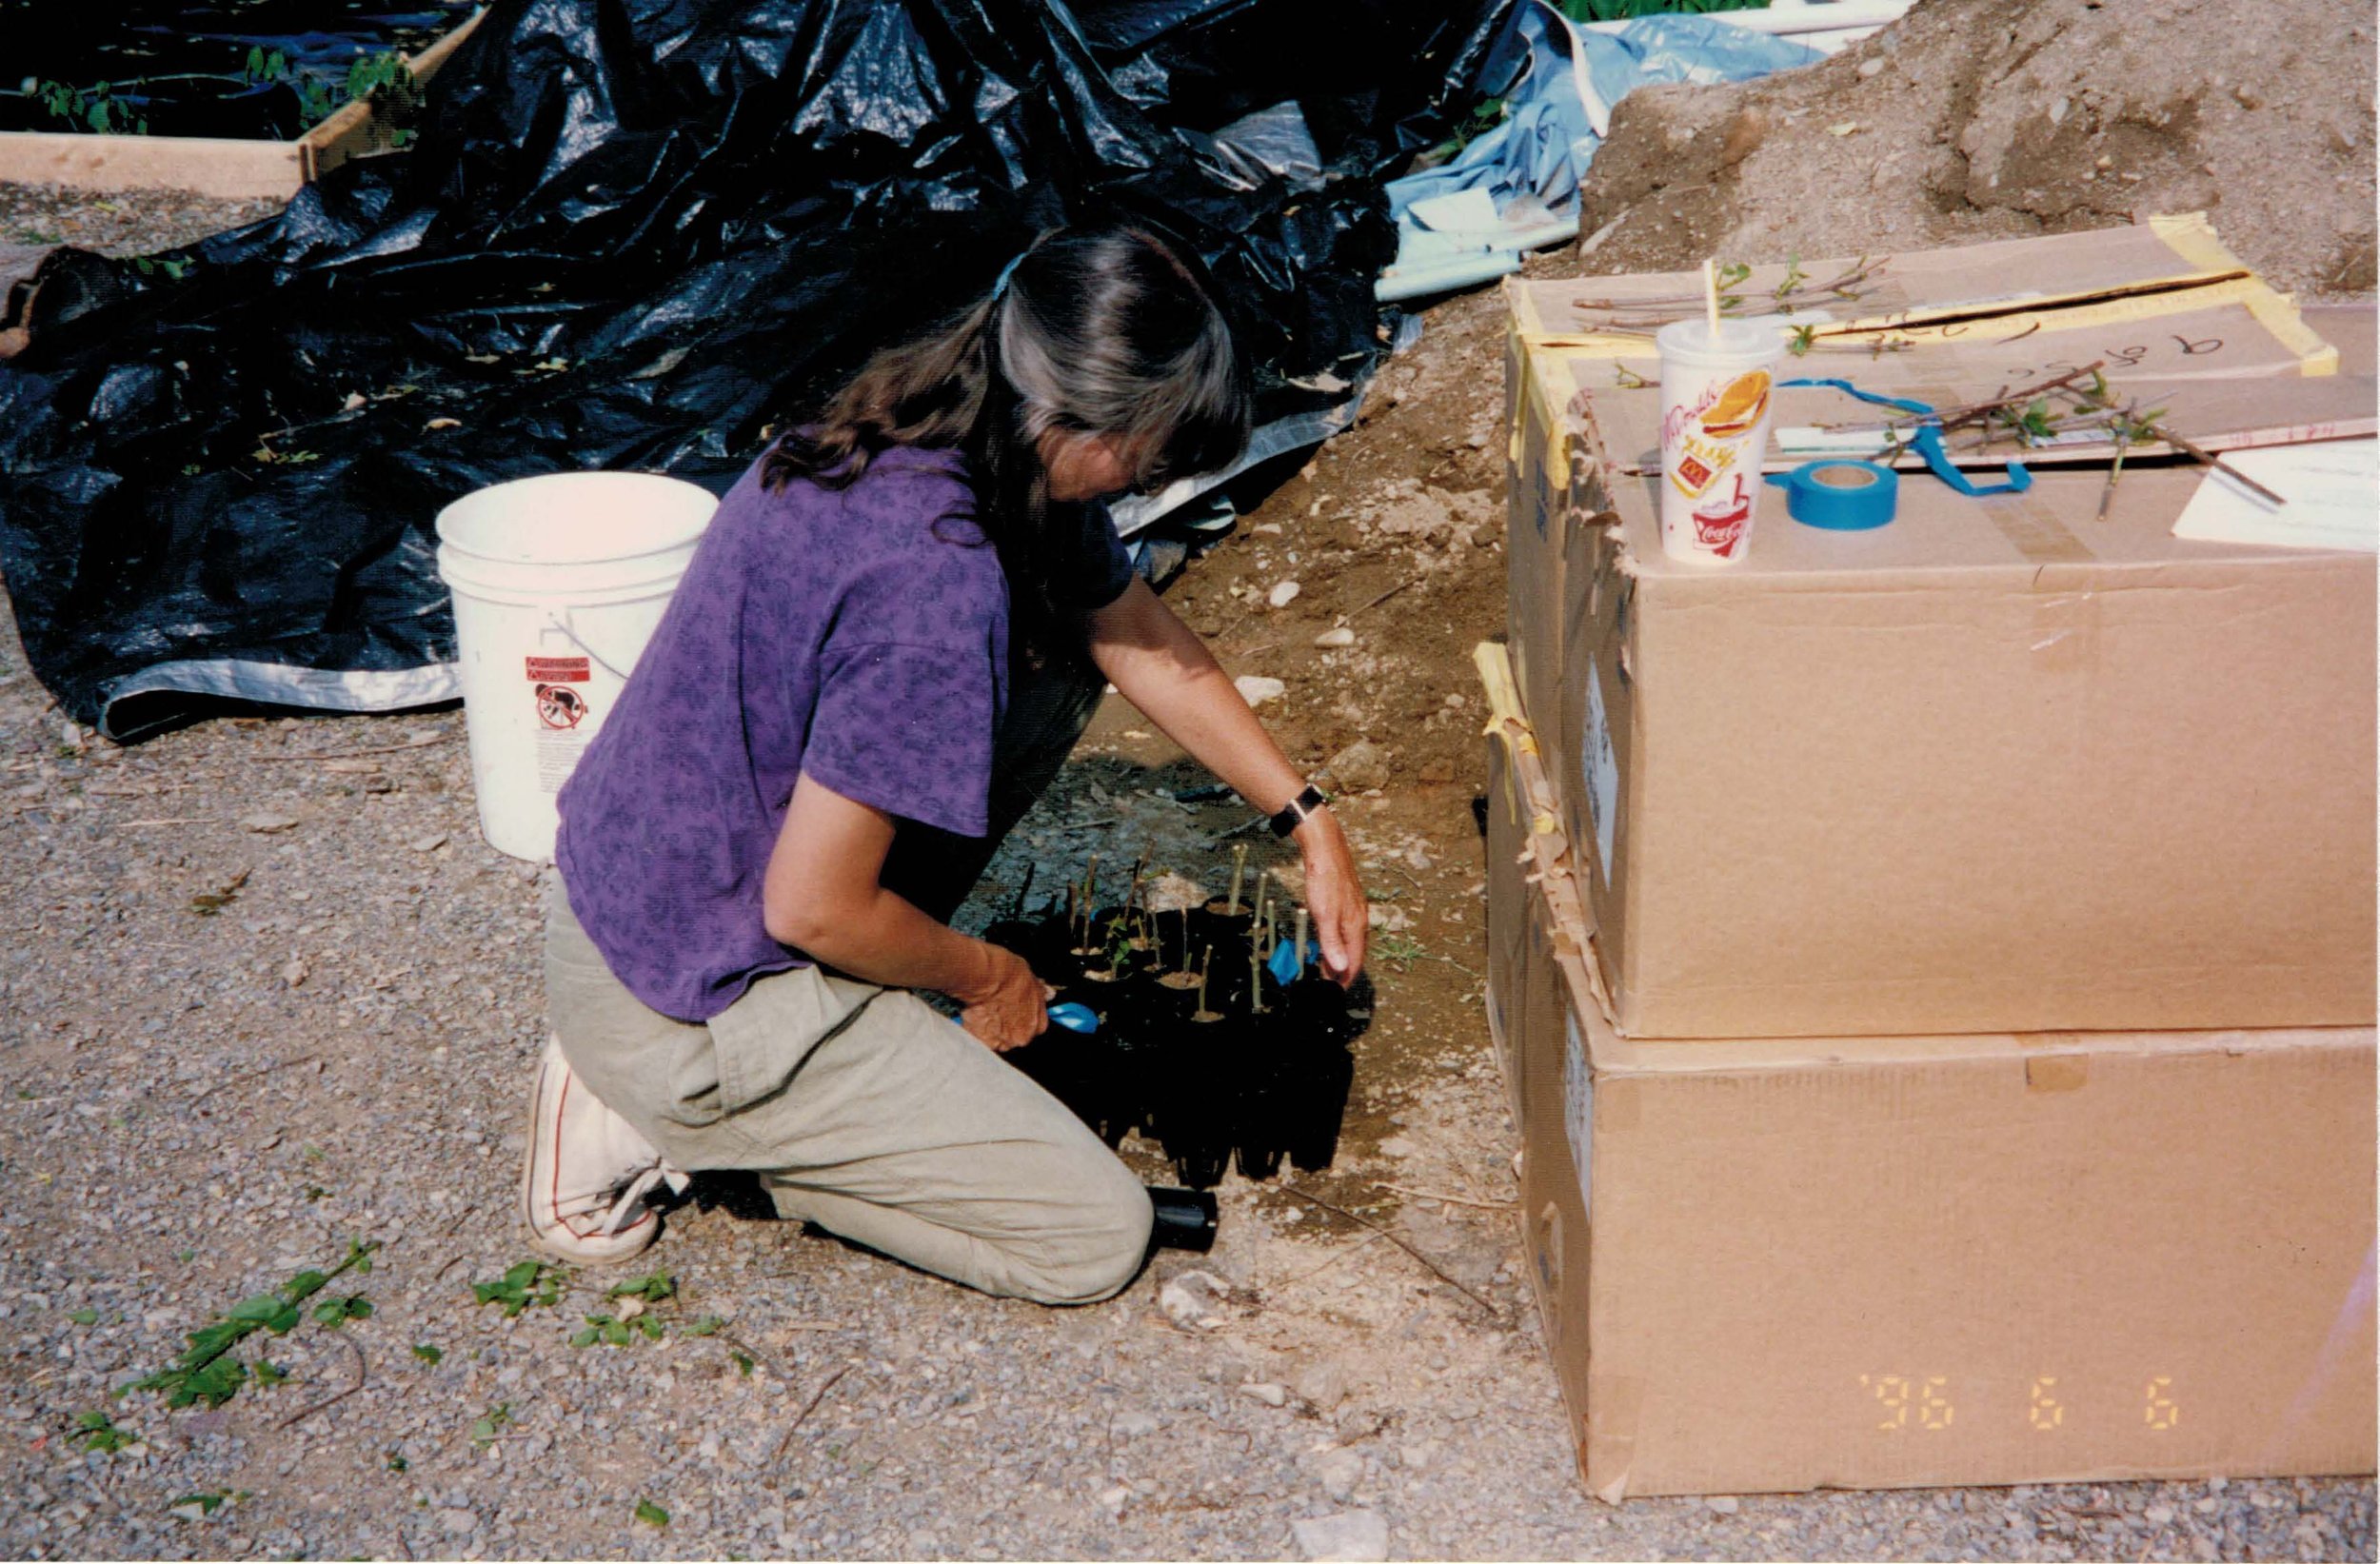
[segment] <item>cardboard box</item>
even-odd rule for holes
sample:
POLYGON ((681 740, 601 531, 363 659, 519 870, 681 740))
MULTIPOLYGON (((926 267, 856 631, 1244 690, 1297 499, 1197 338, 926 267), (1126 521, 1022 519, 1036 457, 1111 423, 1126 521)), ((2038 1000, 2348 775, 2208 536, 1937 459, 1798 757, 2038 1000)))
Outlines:
POLYGON ((1573 1419, 1585 1483, 1604 1499, 1644 1495, 2370 1472, 2374 1468, 2374 1037, 2370 1029, 1650 1042, 1623 1039, 1604 1019, 1564 837, 1549 829, 1530 835, 1536 877, 1503 881, 1490 925, 1519 923, 1527 940, 1505 1007, 1522 1054, 1523 1225, 1550 1350, 1573 1419))
POLYGON ((1597 407, 1616 374, 1604 348, 1515 331, 1515 517, 1533 507, 1559 536, 1561 566, 1547 570, 1525 537, 1513 544, 1513 639, 1527 709, 1547 747, 1619 1034, 1664 1039, 2367 1024, 2374 1019, 2374 563, 2371 556, 2175 540, 2170 527, 2201 479, 2191 465, 2128 468, 2107 519, 2095 520, 2104 473, 2043 471, 2028 494, 1968 500, 1923 473, 1903 479, 1899 518, 1873 533, 1832 533, 1796 525, 1773 495, 1741 564, 1712 571, 1668 562, 1656 541, 1657 474, 1621 475, 1603 449, 1597 407))
MULTIPOLYGON (((1511 719, 1497 716, 1498 703, 1491 697, 1491 717, 1485 730, 1488 762, 1485 830, 1487 897, 1490 905, 1520 906, 1526 894, 1522 880, 1529 871, 1527 793, 1517 770, 1520 745, 1535 750, 1535 738, 1517 719, 1518 700, 1508 695, 1503 704, 1511 719)), ((1517 1020, 1507 1012, 1507 1001, 1525 987, 1518 966, 1525 939, 1520 922, 1508 919, 1489 925, 1486 1012, 1490 1034, 1516 1123, 1518 1119, 1519 1051, 1517 1020)), ((1477 661, 1492 690, 1500 679, 1508 691, 1512 675, 1501 647, 1483 647, 1477 661)))

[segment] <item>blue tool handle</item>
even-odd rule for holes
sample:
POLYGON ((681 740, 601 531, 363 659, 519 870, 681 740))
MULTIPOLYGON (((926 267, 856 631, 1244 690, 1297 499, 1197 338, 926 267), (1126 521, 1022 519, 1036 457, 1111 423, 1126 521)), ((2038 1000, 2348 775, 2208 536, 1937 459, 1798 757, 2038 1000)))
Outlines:
POLYGON ((1088 1035, 1097 1032, 1099 1021, 1097 1014, 1083 1004, 1070 1001, 1048 1006, 1047 1015, 1053 1024, 1080 1034, 1088 1035))

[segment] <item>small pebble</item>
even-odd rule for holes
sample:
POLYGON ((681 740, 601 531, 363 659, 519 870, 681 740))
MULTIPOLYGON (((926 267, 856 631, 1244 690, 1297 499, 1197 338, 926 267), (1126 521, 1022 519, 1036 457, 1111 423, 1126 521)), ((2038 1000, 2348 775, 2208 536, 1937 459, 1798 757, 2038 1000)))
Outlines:
POLYGON ((1240 1385, 1240 1392, 1276 1408, 1285 1406, 1288 1397, 1285 1386, 1273 1382, 1257 1382, 1240 1385))
POLYGON ((1353 645, 1357 640, 1355 632, 1351 628, 1341 625, 1325 630, 1314 638, 1313 645, 1325 648, 1341 648, 1353 645))
POLYGON ((1389 1534, 1385 1518, 1374 1511, 1359 1510, 1291 1522, 1293 1535, 1299 1553, 1307 1559, 1318 1561, 1381 1561, 1388 1556, 1389 1534))
POLYGON ((1269 592, 1267 600, 1271 606, 1277 609, 1284 607, 1299 597, 1301 591, 1301 584, 1295 581, 1284 581, 1274 585, 1269 592))
POLYGON ((1714 1513, 1724 1515, 1732 1515, 1737 1514, 1740 1508, 1738 1499, 1730 1495, 1713 1495, 1705 1499, 1707 1507, 1714 1513))
POLYGON ((1279 679, 1263 676, 1244 675, 1235 678, 1234 684, 1240 696, 1252 708, 1260 707, 1282 697, 1286 691, 1285 683, 1279 679))
POLYGON ((276 813, 260 811, 243 817, 239 822, 242 827, 251 832, 262 834, 271 834, 288 830, 299 823, 293 817, 276 813))

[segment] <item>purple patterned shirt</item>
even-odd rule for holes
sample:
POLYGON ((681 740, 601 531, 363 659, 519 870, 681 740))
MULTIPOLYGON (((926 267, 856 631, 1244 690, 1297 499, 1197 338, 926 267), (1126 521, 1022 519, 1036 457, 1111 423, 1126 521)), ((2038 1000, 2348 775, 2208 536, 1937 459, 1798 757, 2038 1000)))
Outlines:
MULTIPOLYGON (((974 524, 975 500, 962 458, 948 450, 895 447, 879 454, 859 481, 838 493, 797 479, 774 494, 762 487, 757 464, 726 495, 623 693, 561 793, 556 861, 576 916, 623 984, 658 1013, 686 1021, 704 1021, 727 1008, 758 976, 803 964, 804 957, 767 935, 763 915, 763 880, 799 774, 887 814, 965 835, 983 835, 996 730, 1007 689, 1008 589, 996 553, 974 524)), ((1086 509, 1081 569, 1061 597, 1090 608, 1111 602, 1129 581, 1129 562, 1103 512, 1086 509)))

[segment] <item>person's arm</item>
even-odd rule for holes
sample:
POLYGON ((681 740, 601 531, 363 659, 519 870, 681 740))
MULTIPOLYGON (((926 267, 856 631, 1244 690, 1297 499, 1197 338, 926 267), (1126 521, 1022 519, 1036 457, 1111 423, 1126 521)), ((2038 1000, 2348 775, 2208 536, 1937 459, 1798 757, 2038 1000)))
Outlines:
MULTIPOLYGON (((1306 782, 1283 755, 1202 641, 1137 577, 1114 603, 1091 615, 1091 653, 1097 665, 1134 706, 1256 808, 1270 815, 1288 804, 1306 782)), ((1330 808, 1311 814, 1292 836, 1303 857, 1306 901, 1314 915, 1325 970, 1342 985, 1351 984, 1364 963, 1369 910, 1346 839, 1330 808)))
POLYGON ((843 972, 874 983, 945 993, 965 1006, 962 1024, 995 1050, 1004 1051, 1029 1042, 1046 1027, 1045 988, 1021 958, 1006 950, 962 935, 882 886, 879 878, 896 828, 889 814, 836 793, 805 773, 800 776, 764 879, 764 917, 770 937, 843 972))

